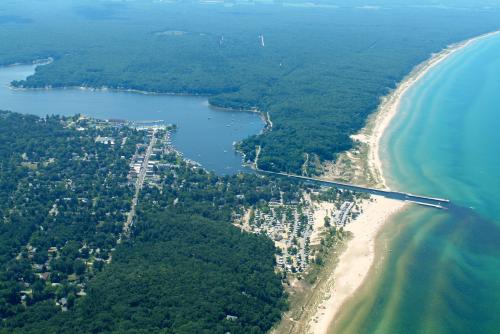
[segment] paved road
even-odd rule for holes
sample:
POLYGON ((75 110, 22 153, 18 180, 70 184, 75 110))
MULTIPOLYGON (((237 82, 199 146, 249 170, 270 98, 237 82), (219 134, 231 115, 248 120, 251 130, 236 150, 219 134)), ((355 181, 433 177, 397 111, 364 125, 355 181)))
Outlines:
POLYGON ((156 143, 157 139, 155 135, 156 135, 156 129, 154 129, 150 142, 146 151, 145 156, 136 182, 135 189, 135 193, 131 205, 131 209, 128 214, 127 219, 124 225, 123 230, 123 234, 129 235, 131 226, 135 217, 136 212, 136 208, 140 192, 144 184, 148 163, 154 147, 156 143))

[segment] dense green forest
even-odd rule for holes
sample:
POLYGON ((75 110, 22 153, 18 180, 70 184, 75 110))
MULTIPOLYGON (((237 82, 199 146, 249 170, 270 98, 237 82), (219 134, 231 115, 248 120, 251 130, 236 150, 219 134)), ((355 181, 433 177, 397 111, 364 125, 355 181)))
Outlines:
POLYGON ((179 158, 176 153, 169 153, 162 157, 176 166, 159 172, 160 181, 142 190, 135 224, 130 237, 118 242, 132 198, 132 185, 128 179, 129 163, 136 149, 146 142, 145 133, 122 125, 74 116, 69 118, 55 116, 39 117, 8 112, 0 112, 0 184, 2 198, 0 212, 3 218, 0 230, 0 333, 74 333, 76 327, 79 333, 140 333, 153 332, 176 333, 264 333, 279 320, 287 305, 280 277, 275 271, 275 249, 272 241, 264 236, 244 233, 231 224, 233 215, 242 208, 282 196, 284 201, 296 201, 300 195, 299 186, 292 182, 250 174, 218 176, 193 166, 179 158), (114 138, 115 144, 106 144, 97 138, 114 138))
POLYGON ((259 163, 260 168, 274 170, 319 172, 317 160, 334 159, 337 153, 353 146, 349 135, 363 127, 369 114, 376 109, 380 96, 385 94, 417 64, 451 43, 499 28, 500 13, 495 9, 433 8, 433 1, 427 1, 423 7, 402 6, 403 1, 377 1, 386 7, 365 7, 339 0, 340 7, 328 6, 328 1, 319 1, 316 6, 289 3, 241 5, 238 1, 212 5, 201 5, 194 2, 169 3, 143 0, 127 2, 95 1, 52 1, 50 7, 43 1, 29 0, 21 8, 18 2, 3 3, 0 24, 0 64, 30 62, 35 59, 54 57, 54 63, 39 68, 35 75, 15 85, 30 87, 44 87, 79 86, 129 88, 157 92, 169 92, 210 95, 210 103, 218 106, 245 109, 256 108, 269 114, 273 125, 272 130, 246 140, 240 146, 250 161, 254 159, 257 144, 262 148, 259 163), (310 158, 308 168, 302 169, 307 153, 310 158))
MULTIPOLYGON (((195 333, 266 333, 288 307, 280 275, 275 272, 275 248, 267 236, 244 233, 230 223, 247 207, 281 199, 286 203, 299 200, 301 186, 290 181, 249 174, 218 176, 168 156, 178 165, 161 172, 158 184, 142 190, 130 238, 120 238, 134 189, 128 177, 130 160, 138 145, 146 142, 145 132, 78 117, 37 117, 0 111, 0 333, 75 333, 195 333), (115 145, 99 143, 96 137, 114 137, 115 145)), ((334 8, 328 0, 305 4, 276 1, 275 5, 238 1, 209 5, 196 2, 59 0, 7 0, 0 3, 0 66, 50 58, 55 61, 38 69, 35 75, 13 85, 32 88, 77 86, 117 88, 206 95, 213 105, 238 109, 257 109, 270 115, 269 129, 240 143, 239 147, 250 161, 255 159, 256 147, 260 145, 259 168, 310 173, 321 172, 318 161, 335 159, 336 155, 354 145, 349 136, 361 128, 380 100, 411 68, 448 44, 499 28, 500 14, 496 9, 433 8, 434 1, 425 1, 429 7, 413 8, 401 5, 399 0, 384 1, 388 8, 358 7, 360 1, 334 8)))
POLYGON ((270 240, 245 234, 227 224, 166 211, 153 213, 142 218, 148 223, 142 225, 130 243, 123 244, 117 249, 112 263, 91 282, 87 296, 68 312, 62 313, 53 306, 47 303, 31 309, 6 322, 6 333, 73 333, 76 327, 79 333, 228 333, 263 333, 280 318, 285 303, 280 280, 275 278, 274 269, 273 245, 270 240), (228 321, 227 315, 239 318, 228 321))
POLYGON ((140 134, 129 129, 99 129, 88 127, 84 133, 69 128, 79 116, 67 119, 56 116, 41 118, 0 111, 0 216, 2 220, 0 227, 0 317, 5 318, 17 314, 24 307, 48 300, 54 301, 63 298, 70 300, 85 290, 86 283, 102 265, 115 245, 125 219, 125 213, 129 210, 132 191, 127 182, 128 167, 127 160, 135 150, 135 143, 142 139, 140 134), (119 147, 112 147, 93 141, 98 134, 104 135, 127 136, 127 143, 119 147))

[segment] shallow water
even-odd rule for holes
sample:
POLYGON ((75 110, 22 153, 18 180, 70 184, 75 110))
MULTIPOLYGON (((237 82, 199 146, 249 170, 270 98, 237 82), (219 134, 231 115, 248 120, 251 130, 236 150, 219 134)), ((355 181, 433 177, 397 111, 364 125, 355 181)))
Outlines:
POLYGON ((12 80, 21 80, 32 74, 35 67, 22 65, 0 68, 0 109, 43 116, 50 114, 73 115, 78 113, 101 119, 150 120, 163 120, 177 125, 178 129, 172 138, 174 146, 183 153, 186 157, 199 162, 207 169, 222 174, 230 174, 244 170, 241 155, 235 152, 233 143, 260 132, 264 125, 258 114, 249 112, 220 110, 209 107, 207 98, 203 97, 163 95, 149 95, 127 92, 80 90, 76 89, 32 90, 11 90, 8 86, 12 80))
POLYGON ((475 43, 460 51, 433 69, 404 95, 399 112, 382 140, 382 155, 389 184, 394 189, 450 199, 454 205, 448 212, 414 206, 396 216, 380 235, 378 248, 379 260, 369 280, 340 313, 332 332, 339 333, 500 333, 500 55, 500 36, 493 36, 475 43))

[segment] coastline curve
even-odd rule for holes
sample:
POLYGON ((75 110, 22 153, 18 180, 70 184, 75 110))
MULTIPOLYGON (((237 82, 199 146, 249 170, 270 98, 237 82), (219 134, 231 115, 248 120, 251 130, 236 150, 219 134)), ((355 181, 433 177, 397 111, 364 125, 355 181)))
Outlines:
MULTIPOLYGON (((335 328, 335 321, 340 310, 355 294, 364 284, 375 263, 376 258, 375 245, 383 226, 397 213, 406 208, 407 204, 396 203, 377 198, 372 202, 368 202, 363 205, 363 213, 349 225, 353 236, 340 258, 338 264, 331 275, 335 282, 322 303, 317 308, 310 319, 305 319, 307 323, 308 333, 325 334, 335 328), (369 226, 361 226, 363 222, 371 224, 369 226), (356 267, 355 271, 349 267, 356 267)), ((432 69, 449 58, 453 54, 483 39, 500 34, 500 30, 481 35, 450 45, 438 53, 434 54, 426 61, 416 66, 397 86, 391 93, 381 99, 380 105, 372 118, 360 132, 362 140, 367 148, 366 162, 370 176, 381 189, 390 190, 382 165, 381 150, 381 141, 400 107, 401 98, 432 69)))

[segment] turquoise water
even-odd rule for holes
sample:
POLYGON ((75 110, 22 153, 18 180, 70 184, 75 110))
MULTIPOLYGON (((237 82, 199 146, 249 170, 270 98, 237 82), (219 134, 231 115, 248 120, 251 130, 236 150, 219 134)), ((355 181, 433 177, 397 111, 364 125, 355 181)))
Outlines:
POLYGON ((203 97, 163 95, 149 95, 126 92, 80 90, 76 89, 35 90, 17 91, 9 89, 9 83, 14 80, 21 80, 34 72, 35 66, 14 66, 0 68, 0 109, 43 116, 50 114, 73 115, 78 113, 102 119, 108 119, 113 118, 137 121, 152 120, 163 120, 177 125, 178 129, 172 137, 173 145, 188 158, 200 162, 206 169, 214 171, 220 174, 231 174, 245 169, 242 165, 242 157, 234 151, 233 143, 260 132, 264 125, 259 116, 255 113, 236 111, 217 110, 209 107, 207 98, 203 97))
POLYGON ((453 201, 453 207, 448 211, 413 207, 397 215, 381 235, 378 254, 384 256, 371 278, 341 313, 335 327, 335 333, 500 333, 500 36, 494 36, 477 42, 455 54, 433 69, 404 96, 399 112, 382 141, 384 165, 389 184, 394 189, 447 198, 453 201))

